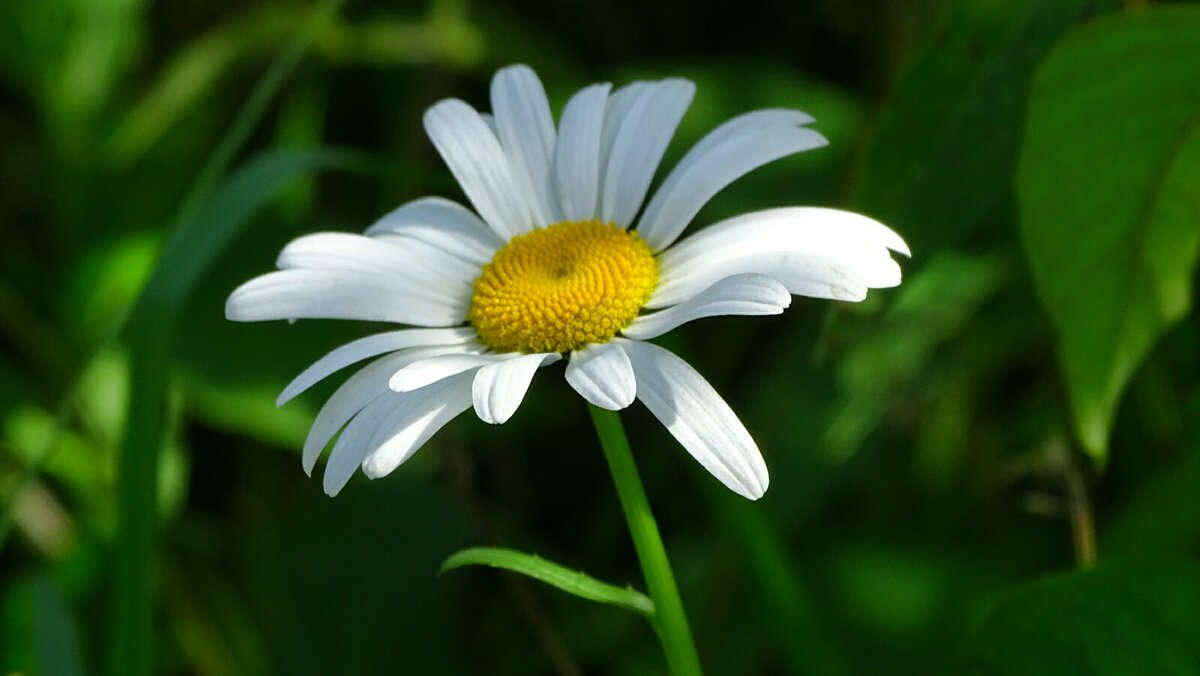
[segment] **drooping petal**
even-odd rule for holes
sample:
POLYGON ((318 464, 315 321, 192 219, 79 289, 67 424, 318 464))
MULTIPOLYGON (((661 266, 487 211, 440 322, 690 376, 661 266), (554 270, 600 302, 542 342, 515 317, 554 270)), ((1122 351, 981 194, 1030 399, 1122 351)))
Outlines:
POLYGON ((329 455, 323 476, 323 488, 328 496, 336 496, 353 475, 369 452, 368 442, 378 431, 384 420, 399 402, 399 395, 390 391, 379 395, 352 418, 342 431, 329 455))
POLYGON ((790 304, 791 296, 787 287, 775 278, 758 274, 741 274, 724 278, 682 303, 661 311, 640 316, 621 332, 627 337, 638 340, 647 340, 664 334, 683 324, 700 318, 724 315, 770 315, 781 314, 790 304))
POLYGON ((459 99, 446 99, 434 105, 425 113, 424 122, 427 134, 476 209, 490 227, 506 241, 518 234, 528 231, 533 225, 529 207, 532 197, 515 177, 510 161, 492 129, 474 109, 459 99))
POLYGON ((633 403, 636 393, 636 380, 629 358, 616 342, 592 344, 572 352, 565 373, 566 380, 585 400, 601 408, 609 410, 621 410, 633 403))
POLYGON ((411 363, 396 371, 390 379, 388 385, 393 391, 404 392, 416 390, 448 377, 487 365, 511 359, 513 354, 470 354, 460 353, 432 357, 411 363))
POLYGON ((410 348, 449 345, 467 345, 477 337, 473 328, 466 327, 431 329, 405 329, 372 335, 351 342, 334 349, 309 366, 287 385, 276 400, 276 405, 281 406, 313 385, 339 370, 362 360, 385 353, 410 348))
POLYGON ((641 206, 662 156, 693 96, 695 87, 690 81, 679 79, 667 79, 649 85, 638 91, 615 132, 605 167, 600 202, 600 220, 628 227, 641 206))
POLYGON ((901 238, 885 226, 865 216, 834 209, 811 207, 795 207, 754 212, 723 221, 686 238, 659 256, 662 280, 647 304, 650 308, 663 307, 680 302, 720 279, 729 275, 752 272, 776 276, 794 293, 803 293, 796 286, 810 285, 822 297, 861 299, 867 288, 889 287, 899 283, 901 272, 888 250, 908 255, 908 249, 901 238), (790 280, 775 271, 786 272, 793 265, 797 271, 790 280))
POLYGON ((753 500, 760 498, 767 489, 769 480, 766 466, 756 445, 738 418, 710 385, 682 359, 662 348, 649 343, 621 340, 619 344, 628 355, 637 379, 637 397, 697 461, 726 486, 740 495, 753 500))
POLYGON ((375 237, 402 236, 419 240, 480 267, 491 260, 496 250, 505 242, 475 214, 458 203, 439 197, 424 197, 406 203, 380 218, 365 231, 366 235, 375 237))
POLYGON ((533 377, 538 368, 558 361, 562 357, 556 353, 537 353, 533 354, 520 354, 506 360, 481 367, 476 373, 473 382, 473 401, 475 412, 482 421, 492 424, 503 424, 515 413, 526 393, 533 377))
POLYGON ((400 394, 398 404, 380 426, 368 444, 368 454, 362 464, 363 471, 370 478, 375 479, 387 475, 406 460, 448 422, 472 406, 471 385, 474 373, 468 372, 445 378, 419 390, 400 394))
POLYGON ((605 83, 590 86, 575 94, 567 103, 562 114, 554 159, 554 180, 563 219, 570 221, 590 220, 596 217, 601 165, 601 136, 611 84, 605 83))
POLYGON ((305 269, 273 272, 252 279, 233 291, 226 303, 226 318, 233 321, 255 321, 309 318, 387 321, 416 326, 442 327, 460 324, 465 320, 470 300, 470 287, 445 288, 407 279, 399 274, 385 274, 364 270, 339 270, 305 269))
POLYGON ((552 116, 542 83, 532 69, 524 65, 515 65, 498 70, 491 83, 491 98, 496 130, 513 168, 515 176, 532 196, 530 207, 536 224, 546 225, 560 220, 551 180, 550 168, 555 146, 555 130, 552 116))
POLYGON ((481 268, 476 264, 465 261, 425 242, 413 239, 387 240, 349 233, 334 233, 326 232, 302 236, 286 245, 277 258, 277 265, 281 270, 296 269, 315 269, 361 271, 369 271, 430 285, 462 289, 470 286, 481 268))
POLYGON ((738 178, 763 165, 788 155, 827 145, 826 139, 814 130, 799 126, 811 121, 811 117, 798 111, 767 110, 749 113, 730 120, 712 131, 686 155, 668 176, 647 206, 638 224, 638 233, 654 251, 661 251, 674 242, 703 206, 718 192, 738 178))
POLYGON ((302 461, 305 471, 310 474, 323 449, 338 431, 355 415, 380 396, 389 392, 388 381, 395 371, 416 360, 462 349, 459 345, 435 348, 420 348, 403 350, 377 359, 355 373, 333 393, 316 416, 307 436, 302 453, 302 461))

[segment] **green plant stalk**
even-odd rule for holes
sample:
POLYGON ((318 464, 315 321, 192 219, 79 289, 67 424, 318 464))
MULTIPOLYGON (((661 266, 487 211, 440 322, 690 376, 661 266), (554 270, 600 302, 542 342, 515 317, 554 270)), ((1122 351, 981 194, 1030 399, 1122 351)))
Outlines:
POLYGON ((614 481, 649 592, 654 604, 654 613, 651 620, 662 645, 671 673, 680 676, 702 674, 699 659, 668 559, 633 458, 631 449, 618 414, 589 404, 589 410, 614 481))

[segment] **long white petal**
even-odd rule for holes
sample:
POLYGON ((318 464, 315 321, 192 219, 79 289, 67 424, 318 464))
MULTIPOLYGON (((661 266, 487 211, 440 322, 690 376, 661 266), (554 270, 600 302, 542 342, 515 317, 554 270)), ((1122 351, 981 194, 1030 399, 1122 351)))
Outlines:
POLYGON ((409 238, 387 240, 355 234, 326 232, 305 235, 287 244, 278 257, 277 265, 281 270, 296 269, 313 269, 367 271, 417 281, 423 285, 452 287, 460 290, 471 285, 480 272, 480 266, 449 254, 425 242, 409 238))
POLYGON ((725 315, 770 315, 781 314, 790 304, 791 296, 787 287, 775 278, 758 274, 741 274, 722 279, 684 302, 664 310, 638 317, 621 333, 627 337, 638 340, 647 340, 664 334, 683 324, 700 318, 725 315))
POLYGON ((278 271, 254 278, 233 291, 226 303, 226 318, 233 321, 257 321, 307 318, 346 319, 393 322, 417 326, 442 327, 460 324, 465 320, 470 301, 471 288, 445 288, 405 279, 399 275, 360 270, 334 270, 306 269, 278 271))
POLYGON ((375 479, 388 474, 406 460, 448 422, 471 407, 471 382, 474 374, 469 372, 446 378, 414 392, 400 394, 398 404, 384 421, 368 444, 371 451, 362 464, 363 471, 370 478, 375 479))
MULTIPOLYGON (((859 302, 866 297, 869 286, 850 266, 813 254, 783 251, 745 256, 715 261, 690 267, 686 271, 678 270, 667 280, 661 282, 646 304, 646 308, 661 308, 684 302, 700 293, 708 286, 722 279, 743 274, 757 274, 771 277, 782 283, 789 293, 814 298, 859 302)), ((893 260, 890 265, 900 271, 893 260)))
POLYGON ((738 418, 708 383, 683 360, 666 350, 650 343, 623 340, 619 343, 629 356, 637 381, 637 397, 697 461, 726 486, 738 494, 753 500, 760 498, 767 489, 769 480, 766 466, 756 445, 738 418))
POLYGON ((393 391, 402 392, 417 390, 442 379, 487 365, 511 359, 513 354, 463 354, 459 353, 433 357, 414 362, 395 372, 390 379, 388 385, 393 391))
POLYGON ((610 84, 604 83, 590 86, 578 92, 567 103, 562 114, 554 159, 554 178, 563 219, 570 221, 592 220, 596 217, 596 206, 600 184, 601 136, 610 84))
POLYGON ((614 411, 626 408, 634 401, 636 393, 636 380, 629 358, 616 342, 592 344, 572 352, 565 373, 566 380, 585 400, 601 408, 614 411))
POLYGON ((630 111, 634 102, 653 85, 649 81, 633 81, 613 91, 606 105, 602 124, 600 168, 602 182, 604 169, 608 166, 614 142, 630 111))
POLYGON ((552 189, 550 166, 555 147, 555 130, 552 116, 542 83, 532 69, 524 65, 515 65, 498 70, 491 83, 491 99, 497 133, 513 168, 515 176, 529 194, 534 220, 542 226, 560 220, 555 196, 552 189))
POLYGON ((364 233, 369 236, 382 237, 394 235, 414 238, 478 266, 490 262, 496 250, 505 242, 477 216, 467 208, 453 201, 439 197, 423 197, 406 203, 390 212, 371 225, 364 233))
POLYGON ((798 120, 812 119, 799 111, 784 125, 768 126, 763 123, 765 117, 780 121, 787 118, 782 111, 758 111, 732 119, 713 131, 686 155, 669 175, 647 206, 638 224, 638 232, 654 251, 660 251, 674 242, 703 206, 718 192, 738 178, 763 165, 788 155, 827 145, 826 139, 816 131, 796 125, 798 120), (716 142, 703 142, 714 137, 718 138, 716 142), (762 112, 777 113, 766 117, 762 112))
POLYGON ((516 235, 528 231, 533 225, 527 204, 521 199, 522 193, 510 162, 494 132, 475 110, 461 100, 447 99, 436 104, 425 112, 424 121, 427 134, 484 221, 506 241, 516 235))
POLYGON ((389 392, 387 383, 393 373, 407 364, 420 359, 461 349, 461 347, 440 347, 403 350, 377 359, 355 373, 333 393, 316 416, 305 441, 302 456, 303 468, 310 474, 323 449, 333 437, 351 418, 377 398, 389 392))
POLYGON ((723 221, 686 238, 659 256, 661 280, 647 307, 662 307, 679 302, 725 276, 748 272, 756 272, 776 276, 795 293, 804 293, 793 286, 807 284, 826 292, 823 297, 861 298, 866 292, 858 287, 880 288, 899 284, 901 272, 888 250, 908 255, 907 246, 895 232, 870 218, 841 210, 811 207, 793 207, 754 212, 723 221), (776 274, 772 269, 787 270, 790 265, 796 265, 796 279, 790 280, 776 274))
POLYGON ((706 154, 713 148, 742 133, 753 130, 807 125, 815 121, 813 117, 801 111, 789 109, 768 108, 749 112, 736 117, 720 125, 698 141, 689 152, 699 155, 706 154))
POLYGON ((448 345, 467 345, 477 337, 474 329, 467 327, 432 329, 404 329, 367 336, 336 348, 313 363, 288 384, 277 398, 276 405, 281 406, 309 388, 335 372, 362 360, 388 352, 409 348, 448 345))
POLYGON ((538 368, 558 361, 561 357, 556 353, 534 353, 515 356, 504 361, 483 366, 476 372, 473 382, 473 401, 475 412, 482 421, 492 424, 503 424, 514 414, 523 399, 538 368))
POLYGON ((637 94, 615 134, 605 169, 600 204, 600 220, 628 227, 641 206, 662 156, 693 96, 695 87, 690 81, 679 79, 668 79, 649 85, 637 94))

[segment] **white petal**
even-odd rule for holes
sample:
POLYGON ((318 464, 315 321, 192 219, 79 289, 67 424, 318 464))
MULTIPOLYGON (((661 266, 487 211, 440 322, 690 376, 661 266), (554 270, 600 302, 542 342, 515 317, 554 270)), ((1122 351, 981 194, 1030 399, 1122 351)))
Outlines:
POLYGON ((233 291, 226 303, 226 318, 233 321, 255 321, 308 318, 345 319, 393 322, 417 326, 442 327, 462 324, 469 308, 471 288, 446 288, 406 279, 400 275, 358 270, 330 270, 310 269, 273 272, 252 279, 233 291))
POLYGON ((753 130, 807 125, 814 122, 814 118, 806 113, 797 110, 772 108, 753 111, 736 117, 717 127, 695 144, 689 153, 706 154, 713 148, 740 134, 753 130))
POLYGON ((379 396, 356 414, 343 430, 330 453, 323 476, 323 487, 327 495, 336 496, 349 480, 371 449, 368 443, 371 437, 375 435, 386 416, 396 407, 398 397, 397 393, 387 392, 379 396))
POLYGON ((617 134, 624 123, 634 102, 647 90, 651 87, 652 83, 644 81, 634 81, 615 90, 609 98, 605 110, 602 127, 601 142, 601 155, 600 168, 602 173, 601 180, 603 180, 603 171, 608 165, 611 154, 617 134))
POLYGON ((422 285, 450 287, 460 291, 469 287, 480 273, 480 266, 449 254, 425 242, 409 238, 388 240, 347 233, 326 233, 305 235, 287 244, 278 257, 277 265, 281 270, 294 269, 320 269, 376 272, 382 275, 393 275, 400 279, 414 280, 422 285))
POLYGON ((555 130, 551 113, 542 83, 532 69, 524 65, 515 65, 498 70, 491 83, 491 98, 496 130, 509 158, 515 175, 529 194, 532 214, 537 224, 546 225, 559 221, 557 203, 551 186, 550 165, 555 145, 555 130))
POLYGON ((406 460, 448 422, 466 410, 471 406, 471 393, 472 373, 464 373, 449 377, 416 391, 398 395, 398 403, 369 442, 370 453, 362 463, 362 469, 368 477, 374 479, 387 475, 406 460))
POLYGON ((424 116, 426 132, 464 191, 486 223, 506 241, 532 227, 531 216, 510 162, 494 132, 475 110, 461 100, 447 99, 432 106, 424 116))
POLYGON ((365 234, 369 236, 399 235, 420 240, 447 253, 480 266, 490 262, 496 250, 505 242, 477 216, 469 210, 453 201, 438 197, 424 197, 409 202, 386 214, 367 229, 365 234))
POLYGON ((484 366, 476 372, 473 382, 473 401, 475 412, 482 421, 492 424, 503 424, 515 413, 526 393, 533 377, 538 368, 558 361, 561 357, 556 353, 536 353, 534 354, 519 354, 503 361, 484 366))
POLYGON ((706 317, 726 315, 770 315, 781 314, 790 304, 791 296, 787 287, 779 281, 769 276, 757 274, 741 274, 722 279, 684 302, 662 311, 638 317, 621 333, 627 337, 638 340, 646 340, 662 335, 687 322, 706 317))
POLYGON ((333 436, 355 415, 380 396, 390 392, 386 384, 393 373, 407 364, 427 357, 463 349, 456 346, 452 347, 412 349, 402 351, 379 358, 354 374, 333 393, 316 416, 305 441, 302 456, 303 468, 310 474, 321 452, 333 436))
POLYGON ((626 408, 633 402, 636 394, 636 380, 628 357, 616 342, 592 344, 571 353, 565 375, 568 382, 585 400, 601 408, 614 411, 626 408))
POLYGON ((869 287, 849 266, 812 254, 783 251, 719 260, 691 266, 684 272, 678 270, 656 288, 645 307, 652 308, 666 307, 687 301, 715 282, 732 276, 754 274, 768 276, 782 283, 789 293, 814 298, 859 302, 865 298, 869 287))
POLYGON ((362 360, 385 353, 408 348, 447 345, 465 345, 476 339, 476 332, 470 327, 433 329, 404 329, 368 336, 343 345, 326 354, 307 368, 288 384, 276 400, 277 406, 281 406, 313 385, 339 370, 362 360))
POLYGON ((578 92, 567 103, 562 114, 554 159, 554 179, 563 220, 571 221, 591 220, 596 217, 596 206, 600 182, 601 136, 610 85, 606 83, 590 86, 578 92))
POLYGON ((393 391, 404 392, 416 390, 445 378, 490 364, 511 359, 512 354, 464 354, 460 353, 433 357, 414 362, 395 372, 390 379, 388 385, 393 391))
POLYGON ((726 486, 738 494, 753 500, 762 496, 768 488, 768 473, 758 448, 738 418, 709 384, 684 361, 670 352, 653 344, 623 340, 619 343, 629 356, 637 381, 637 397, 697 461, 726 486))
POLYGON ((808 207, 796 207, 768 210, 742 215, 708 227, 682 241, 659 256, 662 280, 646 307, 661 307, 679 302, 725 276, 748 272, 776 275, 794 293, 809 293, 800 289, 808 284, 822 297, 861 299, 866 289, 898 285, 901 272, 888 249, 908 255, 908 250, 902 239, 884 225, 864 216, 835 209, 808 207), (785 278, 791 265, 796 267, 791 279, 785 278))
POLYGON ((600 206, 600 220, 628 227, 639 210, 664 152, 692 98, 695 88, 694 83, 679 79, 668 79, 647 86, 637 93, 614 136, 604 172, 600 206))
POLYGON ((780 111, 758 111, 732 119, 711 132, 680 161, 648 204, 638 226, 638 232, 654 251, 660 251, 674 242, 701 208, 718 192, 735 180, 756 168, 785 156, 826 145, 826 139, 816 131, 798 126, 796 121, 812 119, 797 111, 790 119, 780 111), (768 125, 767 120, 785 123, 768 125))

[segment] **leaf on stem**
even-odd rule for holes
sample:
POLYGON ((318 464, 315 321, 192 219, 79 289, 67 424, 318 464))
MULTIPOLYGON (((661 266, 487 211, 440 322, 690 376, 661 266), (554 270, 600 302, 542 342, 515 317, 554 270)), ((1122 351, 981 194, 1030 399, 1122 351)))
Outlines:
POLYGON ((599 581, 581 572, 573 570, 533 555, 504 548, 476 547, 461 550, 447 558, 441 568, 442 572, 470 565, 481 565, 504 569, 530 577, 582 598, 623 608, 640 614, 648 618, 654 618, 654 603, 646 595, 631 588, 622 588, 599 581))

